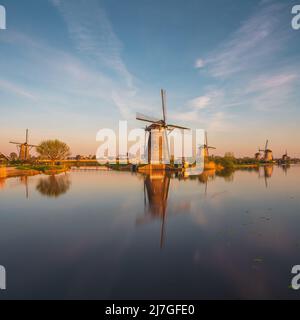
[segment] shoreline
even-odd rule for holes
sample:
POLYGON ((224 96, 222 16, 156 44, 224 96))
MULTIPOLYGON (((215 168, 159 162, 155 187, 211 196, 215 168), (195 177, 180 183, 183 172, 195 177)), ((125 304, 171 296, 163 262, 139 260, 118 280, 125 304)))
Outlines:
MULTIPOLYGON (((33 176, 41 174, 48 175, 56 175, 70 171, 71 171, 77 168, 89 170, 89 169, 93 170, 88 166, 79 167, 57 166, 57 168, 48 166, 17 166, 13 167, 0 167, 0 178, 6 178, 26 176, 33 176)), ((210 162, 205 165, 204 171, 213 170, 217 171, 228 170, 251 169, 259 169, 260 167, 273 166, 280 166, 293 165, 291 164, 265 163, 240 164, 236 164, 232 166, 224 166, 217 164, 212 165, 212 162, 210 162)), ((106 171, 132 171, 131 165, 124 166, 112 166, 106 167, 106 171)), ((142 173, 147 173, 153 171, 148 169, 146 165, 141 167, 137 167, 135 171, 142 173)), ((174 168, 165 168, 160 171, 176 172, 180 172, 185 170, 184 169, 174 168)), ((96 168, 102 171, 103 169, 102 167, 96 168)))
POLYGON ((69 171, 69 168, 65 167, 66 168, 59 168, 55 169, 51 168, 42 168, 32 166, 28 166, 28 168, 22 167, 0 167, 0 178, 8 178, 26 176, 33 176, 41 174, 50 175, 54 175, 62 173, 69 171))

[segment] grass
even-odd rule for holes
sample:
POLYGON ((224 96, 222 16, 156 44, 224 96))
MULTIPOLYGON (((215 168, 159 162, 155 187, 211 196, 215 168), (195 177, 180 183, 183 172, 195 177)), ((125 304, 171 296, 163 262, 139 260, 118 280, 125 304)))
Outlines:
POLYGON ((20 165, 15 168, 18 170, 28 170, 28 171, 32 170, 42 172, 44 173, 49 172, 61 172, 67 169, 66 168, 66 167, 61 165, 57 165, 53 166, 49 165, 20 165))

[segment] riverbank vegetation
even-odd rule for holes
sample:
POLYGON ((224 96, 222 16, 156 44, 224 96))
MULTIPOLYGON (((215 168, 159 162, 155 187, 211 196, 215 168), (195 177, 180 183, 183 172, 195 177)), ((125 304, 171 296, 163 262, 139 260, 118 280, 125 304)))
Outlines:
POLYGON ((236 158, 233 153, 225 153, 224 157, 216 156, 210 157, 209 160, 224 168, 228 169, 249 168, 258 167, 258 166, 266 164, 265 162, 261 161, 257 161, 256 159, 248 157, 240 158, 236 158))
POLYGON ((20 165, 15 168, 16 170, 27 171, 25 170, 31 171, 35 171, 46 174, 56 174, 68 171, 70 169, 66 166, 62 165, 44 165, 34 164, 32 165, 28 164, 26 165, 20 165))

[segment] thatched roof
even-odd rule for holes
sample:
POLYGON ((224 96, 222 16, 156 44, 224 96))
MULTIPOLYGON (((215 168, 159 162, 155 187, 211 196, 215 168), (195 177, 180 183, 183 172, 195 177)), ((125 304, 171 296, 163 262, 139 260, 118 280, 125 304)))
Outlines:
POLYGON ((4 160, 9 161, 9 158, 5 156, 5 155, 0 152, 0 160, 4 160))

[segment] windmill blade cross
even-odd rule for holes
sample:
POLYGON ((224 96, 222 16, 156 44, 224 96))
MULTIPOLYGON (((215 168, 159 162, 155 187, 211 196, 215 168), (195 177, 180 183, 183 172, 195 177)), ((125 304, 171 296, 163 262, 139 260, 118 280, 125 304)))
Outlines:
POLYGON ((167 127, 173 129, 177 129, 188 130, 192 130, 189 128, 176 125, 168 124, 167 127))
POLYGON ((136 113, 136 119, 142 121, 153 123, 158 123, 161 121, 157 119, 152 117, 148 116, 145 115, 140 113, 136 113))
POLYGON ((24 143, 14 142, 10 141, 9 143, 11 144, 22 145, 24 143))

